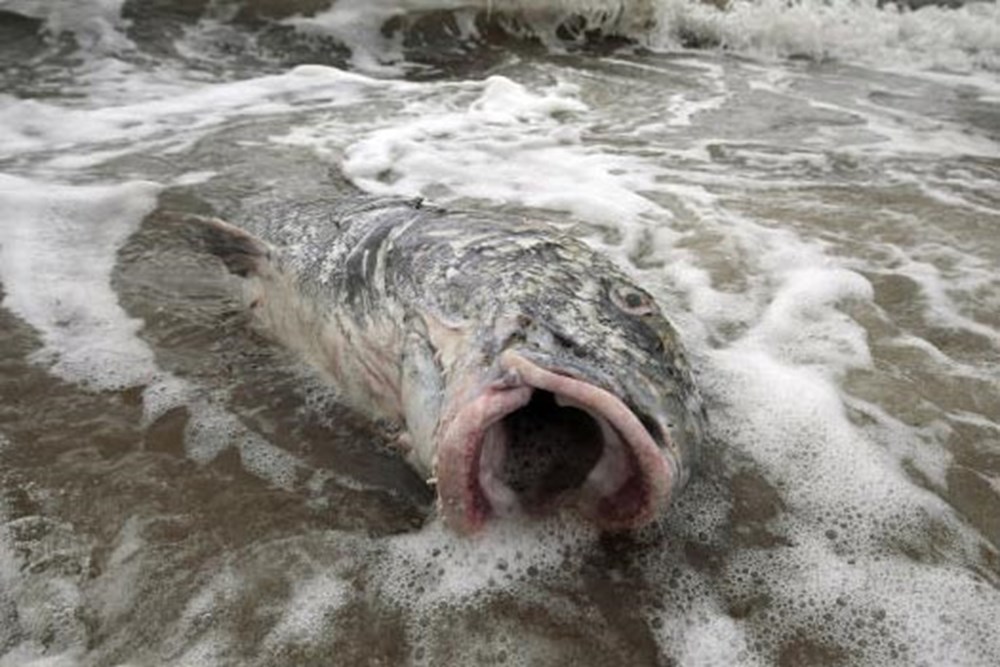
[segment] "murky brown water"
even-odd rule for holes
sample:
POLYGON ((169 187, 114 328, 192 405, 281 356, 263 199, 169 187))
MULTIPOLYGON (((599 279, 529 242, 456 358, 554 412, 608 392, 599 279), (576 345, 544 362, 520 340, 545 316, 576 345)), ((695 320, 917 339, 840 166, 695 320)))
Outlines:
POLYGON ((750 53, 616 51, 617 42, 572 54, 499 41, 469 47, 424 28, 410 56, 425 66, 371 76, 348 72, 347 50, 281 25, 192 20, 186 3, 159 3, 101 39, 129 38, 132 48, 77 50, 69 36, 46 42, 34 20, 0 15, 0 665, 767 664, 994 664, 1000 654, 995 628, 1000 603, 1000 84, 995 71, 980 66, 964 73, 762 58, 750 53), (392 425, 373 423, 337 403, 335 391, 249 326, 233 279, 170 224, 164 210, 211 211, 234 220, 359 189, 573 221, 581 235, 628 267, 657 296, 683 333, 709 408, 713 433, 698 474, 666 519, 641 535, 597 536, 563 516, 541 524, 502 526, 479 540, 459 539, 437 524, 431 492, 390 446, 392 425))

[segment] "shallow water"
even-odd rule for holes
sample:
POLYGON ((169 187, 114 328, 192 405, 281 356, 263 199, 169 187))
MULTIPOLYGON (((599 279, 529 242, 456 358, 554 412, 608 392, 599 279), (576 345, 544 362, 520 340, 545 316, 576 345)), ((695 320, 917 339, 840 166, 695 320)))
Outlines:
POLYGON ((328 13, 308 14, 327 3, 67 2, 0 0, 0 108, 0 665, 578 664, 998 664, 1000 656, 1000 167, 1000 15, 994 3, 903 11, 864 2, 735 3, 726 11, 693 2, 340 2, 328 13), (477 541, 454 537, 433 517, 433 495, 390 447, 390 430, 342 407, 333 389, 249 327, 233 282, 215 260, 197 253, 161 210, 209 211, 236 220, 306 201, 327 201, 358 190, 557 219, 615 258, 657 296, 687 345, 709 410, 712 437, 696 476, 664 521, 634 536, 597 536, 568 518, 501 526, 477 541))

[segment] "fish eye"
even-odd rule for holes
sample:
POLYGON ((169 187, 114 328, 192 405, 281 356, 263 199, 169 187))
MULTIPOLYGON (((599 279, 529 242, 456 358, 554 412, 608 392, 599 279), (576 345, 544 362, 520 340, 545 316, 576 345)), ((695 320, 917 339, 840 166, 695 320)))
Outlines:
POLYGON ((647 294, 631 286, 618 286, 611 289, 610 294, 612 302, 622 311, 629 314, 639 316, 651 315, 655 310, 655 306, 651 297, 647 294))

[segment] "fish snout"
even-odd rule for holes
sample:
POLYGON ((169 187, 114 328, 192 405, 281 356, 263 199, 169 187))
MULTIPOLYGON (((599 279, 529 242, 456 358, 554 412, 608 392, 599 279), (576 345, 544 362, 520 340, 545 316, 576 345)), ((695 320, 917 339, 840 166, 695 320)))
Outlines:
POLYGON ((507 349, 497 359, 497 377, 476 396, 455 408, 444 430, 438 454, 437 476, 439 496, 446 520, 461 532, 475 532, 491 519, 515 514, 538 515, 567 504, 605 530, 623 530, 639 527, 655 519, 669 503, 677 473, 675 463, 660 446, 658 439, 667 437, 654 418, 632 410, 617 394, 562 366, 551 367, 524 350, 507 349))

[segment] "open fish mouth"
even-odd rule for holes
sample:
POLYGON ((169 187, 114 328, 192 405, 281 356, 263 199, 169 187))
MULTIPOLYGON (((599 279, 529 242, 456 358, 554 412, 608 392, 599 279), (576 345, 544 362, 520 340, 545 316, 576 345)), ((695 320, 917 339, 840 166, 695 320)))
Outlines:
POLYGON ((674 467, 643 422, 648 423, 662 440, 669 436, 654 421, 636 414, 618 396, 585 380, 545 368, 510 349, 500 357, 502 377, 465 404, 458 407, 446 424, 437 454, 436 478, 445 521, 461 532, 475 532, 493 518, 519 514, 538 515, 569 504, 604 530, 627 530, 649 523, 667 507, 676 475, 674 467))

